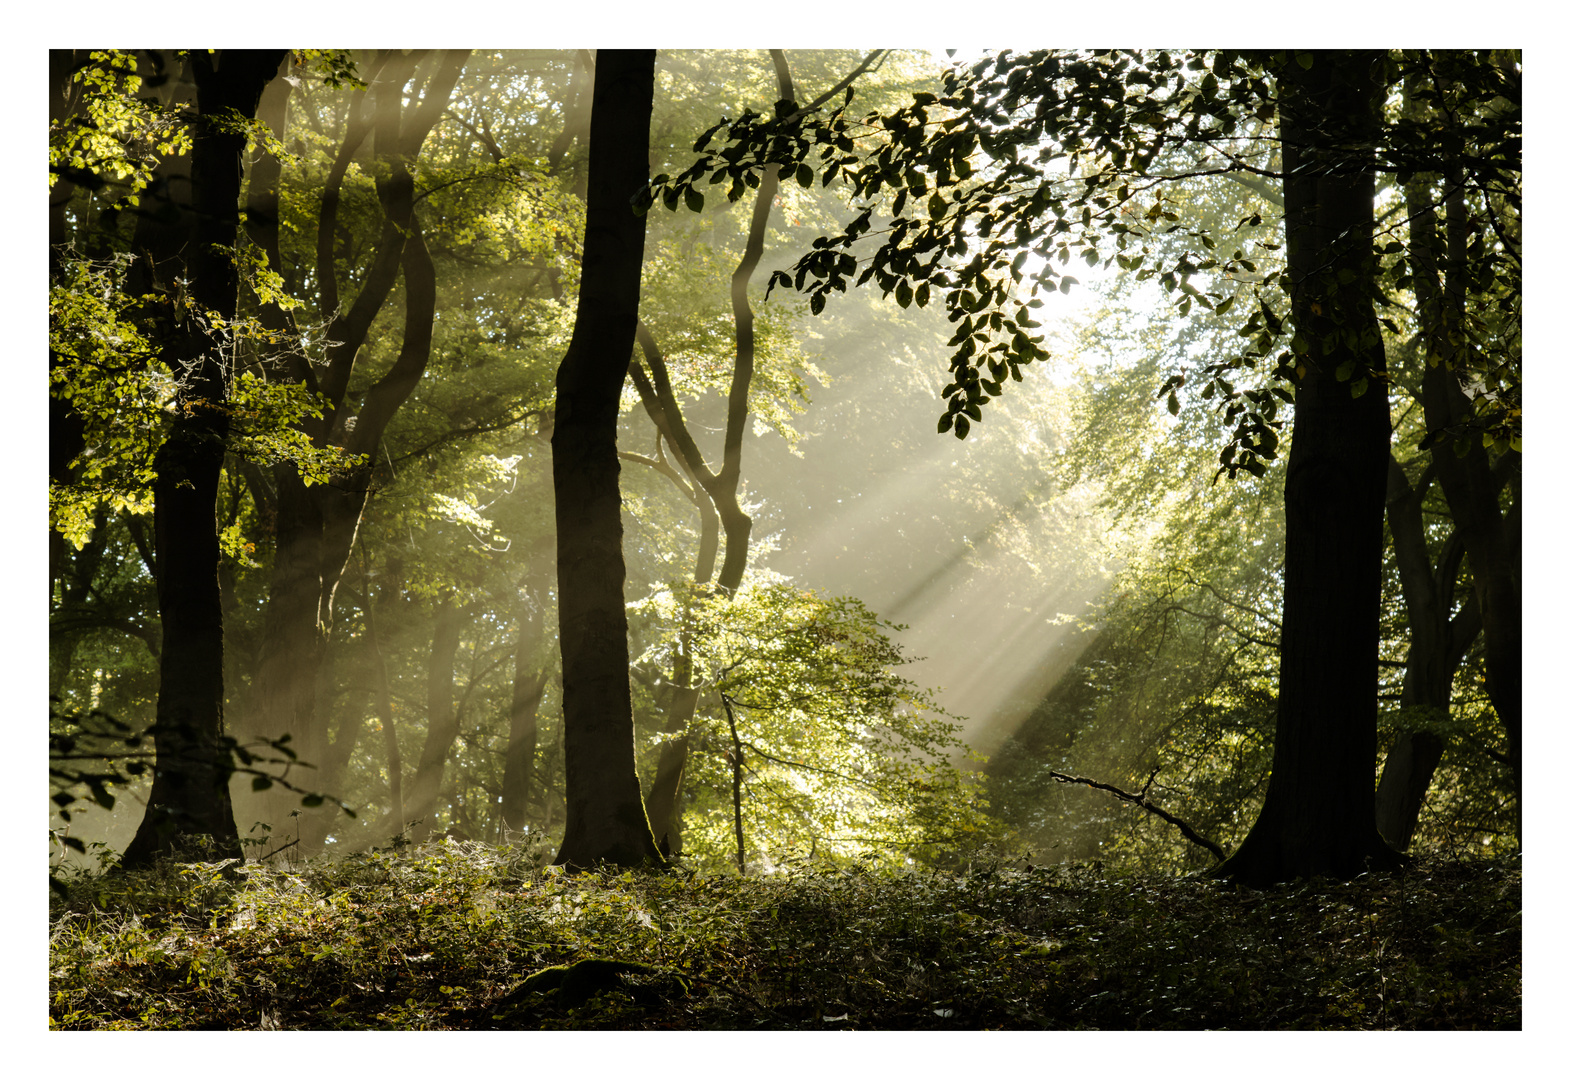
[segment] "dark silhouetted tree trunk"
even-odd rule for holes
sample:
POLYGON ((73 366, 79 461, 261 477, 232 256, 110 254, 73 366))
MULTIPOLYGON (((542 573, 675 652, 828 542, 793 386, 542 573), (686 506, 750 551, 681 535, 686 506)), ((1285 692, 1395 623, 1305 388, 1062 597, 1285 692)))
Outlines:
POLYGON ((225 412, 233 345, 208 332, 208 311, 231 321, 236 311, 238 276, 228 254, 236 239, 245 135, 213 125, 209 118, 233 112, 253 118, 263 89, 282 61, 281 51, 226 50, 191 53, 197 89, 197 116, 191 160, 191 208, 185 269, 195 310, 185 314, 180 333, 168 345, 172 368, 185 371, 171 432, 157 455, 154 487, 158 601, 163 633, 157 718, 157 762, 146 814, 123 859, 131 867, 195 844, 205 846, 210 857, 229 858, 242 854, 229 796, 230 761, 218 741, 224 737, 223 626, 218 577, 219 552, 215 513, 228 424, 225 412))
MULTIPOLYGON (((1476 594, 1452 617, 1453 597, 1463 549, 1454 530, 1441 549, 1437 564, 1432 564, 1424 534, 1423 503, 1433 470, 1428 470, 1415 489, 1393 456, 1388 465, 1387 517, 1407 615, 1409 642, 1400 703, 1406 722, 1419 724, 1448 717, 1455 672, 1481 628, 1476 594)), ((1376 792, 1377 829, 1399 851, 1409 847, 1431 780, 1447 744, 1443 734, 1422 729, 1401 731, 1388 752, 1376 792)))
POLYGON ((1280 69, 1285 225, 1294 324, 1309 343, 1300 371, 1286 481, 1286 546, 1278 714, 1272 773, 1265 803, 1249 835, 1217 872, 1248 884, 1263 885, 1317 875, 1346 878, 1401 861, 1376 831, 1374 790, 1384 505, 1390 426, 1384 353, 1373 296, 1373 152, 1384 93, 1380 53, 1316 51, 1307 71, 1291 56, 1280 69))
POLYGON ((646 223, 632 208, 631 199, 647 182, 654 57, 653 50, 601 50, 597 56, 592 107, 587 217, 578 305, 572 340, 558 372, 553 450, 567 819, 557 864, 586 867, 605 862, 626 866, 662 862, 646 816, 635 767, 616 434, 620 394, 634 346, 646 223))

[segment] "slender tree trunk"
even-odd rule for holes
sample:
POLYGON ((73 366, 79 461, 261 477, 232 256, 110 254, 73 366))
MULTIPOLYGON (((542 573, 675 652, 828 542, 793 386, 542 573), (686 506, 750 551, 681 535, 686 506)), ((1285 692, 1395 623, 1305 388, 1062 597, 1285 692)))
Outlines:
POLYGON ((515 670, 510 707, 509 738, 505 754, 501 801, 501 814, 504 827, 510 833, 520 833, 529 823, 538 824, 540 818, 530 815, 530 805, 535 793, 536 758, 538 745, 538 710, 553 668, 542 655, 545 642, 545 605, 547 588, 531 574, 520 591, 517 613, 519 633, 515 657, 515 670))
POLYGON ((388 816, 393 824, 396 832, 401 832, 406 818, 403 799, 402 763, 389 678, 376 627, 373 605, 367 581, 365 591, 365 600, 367 647, 371 658, 378 711, 383 737, 389 786, 388 816))
POLYGON ((1255 886, 1318 875, 1346 878, 1401 860, 1376 831, 1374 794, 1384 505, 1390 426, 1384 351, 1373 303, 1373 154, 1377 113, 1384 96, 1378 53, 1316 51, 1308 70, 1289 58, 1280 77, 1285 219, 1294 324, 1309 343, 1300 371, 1286 481, 1286 546, 1278 714, 1272 775, 1261 815, 1237 851, 1217 872, 1255 886))
POLYGON ((236 239, 245 135, 213 125, 207 118, 233 113, 254 117, 263 88, 281 63, 280 51, 224 50, 216 54, 193 53, 198 115, 191 159, 193 210, 186 269, 196 312, 185 314, 184 334, 171 342, 172 358, 188 370, 170 435, 157 455, 154 528, 158 567, 158 597, 163 636, 157 716, 157 760, 147 812, 123 859, 125 866, 141 865, 194 843, 204 846, 213 857, 228 858, 242 855, 227 787, 232 765, 219 741, 224 737, 223 629, 215 516, 228 423, 225 412, 232 348, 207 331, 207 311, 231 321, 236 311, 238 278, 227 252, 236 239))
MULTIPOLYGON (((435 271, 414 212, 413 164, 451 96, 467 56, 467 49, 442 53, 418 103, 404 106, 404 91, 425 53, 382 53, 370 59, 366 74, 373 87, 353 104, 344 139, 321 198, 316 275, 323 311, 338 309, 337 266, 333 251, 340 187, 354 153, 370 137, 378 164, 376 186, 384 220, 377 251, 352 305, 336 313, 327 332, 327 362, 320 381, 304 357, 294 353, 275 366, 275 376, 298 381, 328 397, 332 411, 306 429, 318 445, 335 444, 370 460, 333 484, 306 488, 294 467, 285 463, 277 468, 276 549, 249 724, 255 734, 275 736, 289 732, 303 761, 323 762, 330 750, 325 715, 319 715, 318 697, 336 590, 350 557, 370 489, 374 459, 389 423, 419 382, 429 361, 436 299, 435 271), (405 283, 406 306, 402 347, 393 366, 370 389, 350 431, 343 405, 359 352, 401 272, 405 283)), ((274 822, 290 810, 287 798, 265 792, 256 813, 274 822)), ((260 244, 267 239, 269 198, 265 172, 258 198, 260 244)))
MULTIPOLYGON (((1513 505, 1508 513, 1501 510, 1502 485, 1481 442, 1468 436, 1467 424, 1474 410, 1459 381, 1468 363, 1463 325, 1467 312, 1469 222, 1460 163, 1444 184, 1445 235, 1438 234, 1432 185, 1417 180, 1407 185, 1414 287, 1427 357, 1420 395, 1436 474, 1467 555, 1481 610, 1486 692, 1507 733, 1509 762, 1519 809, 1521 792, 1522 631, 1520 504, 1520 457, 1513 450, 1504 452, 1512 478, 1513 505)), ((1459 162, 1461 131, 1448 135, 1442 149, 1459 162)))
MULTIPOLYGON (((749 396, 756 358, 755 321, 748 296, 749 284, 763 254, 768 221, 779 186, 779 166, 763 169, 743 255, 731 277, 730 288, 736 343, 720 472, 710 471, 687 428, 654 337, 641 323, 638 336, 654 379, 653 385, 640 367, 633 370, 634 381, 646 409, 667 441, 676 449, 687 473, 710 499, 710 507, 701 507, 701 544, 694 584, 706 587, 712 575, 715 555, 712 518, 717 514, 725 533, 725 551, 716 588, 728 598, 739 588, 748 562, 751 518, 742 510, 739 495, 742 450, 749 423, 749 396)), ((649 799, 649 815, 654 831, 668 852, 680 852, 681 816, 680 792, 690 745, 687 733, 700 693, 694 685, 689 653, 684 641, 673 671, 674 693, 649 799)), ((769 51, 776 75, 780 102, 795 102, 794 82, 783 50, 769 51)))
POLYGON ((454 671, 464 614, 450 599, 445 599, 437 606, 427 674, 427 701, 428 719, 427 734, 411 785, 405 809, 410 826, 410 838, 415 842, 423 842, 431 837, 446 761, 459 734, 459 718, 454 706, 454 671))
MULTIPOLYGON (((1447 719, 1456 669, 1481 628, 1476 597, 1470 600, 1455 617, 1450 616, 1462 549, 1454 531, 1442 547, 1437 565, 1431 562, 1424 531, 1423 505, 1427 476, 1415 490, 1394 458, 1389 459, 1387 514, 1409 625, 1409 645, 1400 704, 1408 724, 1447 719)), ((1377 829, 1392 846, 1405 851, 1411 842, 1428 788, 1447 744, 1443 734, 1421 729, 1400 732, 1387 754, 1376 792, 1377 829)))
POLYGON ((626 618, 616 435, 619 400, 634 344, 646 221, 631 208, 631 199, 647 181, 654 59, 653 50, 601 50, 598 55, 592 107, 587 219, 577 313, 572 341, 558 371, 553 452, 567 813, 566 830, 556 863, 584 868, 603 862, 627 866, 662 862, 650 830, 636 775, 626 618))

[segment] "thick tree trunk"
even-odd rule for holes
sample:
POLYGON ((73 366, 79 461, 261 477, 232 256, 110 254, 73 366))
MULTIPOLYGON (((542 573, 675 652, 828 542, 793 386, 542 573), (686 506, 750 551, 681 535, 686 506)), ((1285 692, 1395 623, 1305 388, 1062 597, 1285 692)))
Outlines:
POLYGON ((230 113, 254 117, 263 88, 283 59, 280 51, 225 50, 217 54, 193 53, 198 116, 191 161, 192 210, 186 271, 201 320, 187 314, 183 335, 170 343, 176 370, 190 366, 171 433, 158 454, 155 492, 155 545, 158 563, 158 597, 163 636, 157 716, 157 762, 147 812, 122 861, 131 867, 197 844, 219 859, 241 856, 228 787, 231 763, 218 741, 224 737, 223 626, 218 576, 219 553, 215 517, 220 473, 225 453, 228 345, 205 332, 207 310, 229 321, 236 311, 238 277, 227 253, 236 237, 245 135, 211 125, 206 118, 230 113))
POLYGON ((1384 354, 1372 296, 1373 147, 1384 86, 1377 76, 1379 53, 1316 51, 1308 71, 1290 58, 1280 72, 1285 218, 1294 323, 1310 344, 1301 366, 1286 483, 1286 546, 1278 714, 1272 776, 1261 814, 1240 848, 1217 872, 1254 886, 1318 875, 1346 878, 1401 861, 1376 831, 1374 793, 1384 504, 1390 425, 1384 354))
POLYGON ((647 182, 654 57, 653 50, 600 50, 592 106, 587 220, 578 307, 572 341, 558 372, 553 451, 567 812, 566 830, 556 864, 587 867, 603 862, 626 866, 662 862, 646 817, 635 766, 626 617, 616 434, 619 401, 635 339, 646 221, 631 208, 632 197, 647 182))

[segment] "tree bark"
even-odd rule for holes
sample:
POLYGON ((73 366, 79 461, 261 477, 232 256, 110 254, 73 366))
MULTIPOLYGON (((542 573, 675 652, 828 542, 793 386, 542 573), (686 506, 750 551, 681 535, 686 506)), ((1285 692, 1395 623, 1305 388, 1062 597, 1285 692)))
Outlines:
POLYGON ((216 54, 192 53, 197 90, 197 116, 191 160, 192 209, 186 271, 196 312, 185 314, 183 332, 168 345, 177 370, 189 368, 178 394, 176 418, 156 461, 154 528, 158 567, 157 593, 163 630, 154 779, 145 816, 122 861, 132 867, 198 844, 209 857, 236 858, 242 855, 227 785, 232 765, 219 741, 224 737, 223 624, 218 576, 219 554, 215 514, 228 425, 226 412, 231 347, 207 332, 209 310, 227 322, 236 314, 238 278, 227 252, 236 239, 245 135, 218 127, 209 118, 233 112, 253 118, 263 89, 283 58, 278 50, 225 50, 216 54))
MULTIPOLYGON (((1387 517, 1409 625, 1409 645, 1400 703, 1408 721, 1426 715, 1443 720, 1448 716, 1455 673, 1481 626, 1475 597, 1453 617, 1451 613, 1462 548, 1454 530, 1443 544, 1437 565, 1431 561, 1424 531, 1423 506, 1427 477, 1415 490, 1393 456, 1388 465, 1387 517)), ((1376 792, 1376 821, 1379 832, 1392 846, 1405 851, 1410 845, 1430 782, 1448 741, 1442 734, 1424 730, 1403 730, 1387 753, 1376 792)))
POLYGON ((1286 483, 1286 554, 1277 727, 1271 780, 1260 816, 1239 848, 1216 872, 1250 885, 1264 885, 1319 875, 1348 878, 1401 861, 1376 831, 1374 789, 1384 504, 1390 425, 1384 352, 1373 300, 1373 153, 1384 90, 1379 53, 1316 51, 1307 70, 1290 57, 1280 71, 1285 220, 1293 322, 1309 345, 1302 357, 1286 483))
POLYGON ((632 210, 631 199, 647 181, 654 58, 653 50, 600 50, 592 103, 587 218, 578 306, 572 340, 558 372, 552 449, 555 501, 567 819, 557 864, 585 868, 604 862, 627 866, 662 862, 650 830, 636 774, 626 618, 616 435, 620 394, 631 357, 637 323, 646 221, 632 210))

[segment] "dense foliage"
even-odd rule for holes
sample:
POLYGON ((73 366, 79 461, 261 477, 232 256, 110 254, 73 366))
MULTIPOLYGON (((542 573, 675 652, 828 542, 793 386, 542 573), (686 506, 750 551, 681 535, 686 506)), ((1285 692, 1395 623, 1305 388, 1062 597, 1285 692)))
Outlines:
POLYGON ((1425 861, 1403 876, 1372 875, 1342 885, 1316 881, 1266 894, 1190 877, 1122 875, 1094 865, 1033 868, 983 861, 944 874, 796 867, 760 878, 618 872, 572 875, 538 867, 538 850, 445 842, 400 853, 381 851, 292 871, 260 863, 227 872, 217 864, 172 865, 159 874, 77 879, 52 912, 50 1025, 65 1029, 847 1029, 1513 1029, 1521 1026, 1521 871, 1518 862, 1425 861), (545 968, 595 959, 628 963, 632 971, 532 992, 522 984, 545 968))

